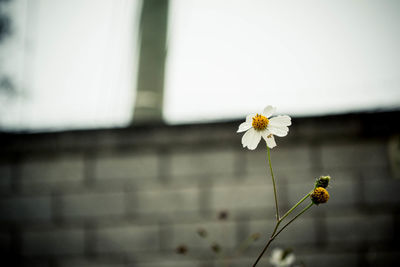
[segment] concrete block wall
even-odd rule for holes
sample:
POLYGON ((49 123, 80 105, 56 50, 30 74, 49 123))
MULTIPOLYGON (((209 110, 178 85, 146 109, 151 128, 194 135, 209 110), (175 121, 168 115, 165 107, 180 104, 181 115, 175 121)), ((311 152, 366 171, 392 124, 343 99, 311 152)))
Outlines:
MULTIPOLYGON (((271 184, 264 146, 260 145, 256 151, 246 151, 240 145, 241 134, 235 134, 240 121, 219 123, 175 126, 147 126, 124 129, 80 131, 32 134, 0 134, 0 250, 4 266, 47 266, 51 267, 78 266, 142 267, 185 266, 222 266, 220 256, 212 251, 211 244, 218 243, 224 253, 230 253, 253 233, 262 234, 248 249, 230 261, 230 266, 250 266, 264 245, 274 225, 274 204, 271 184), (187 249, 187 254, 178 255, 175 249, 183 244, 187 249), (209 235, 205 239, 196 234, 199 229, 205 229, 209 235)), ((315 177, 327 173, 333 177, 329 203, 311 209, 280 235, 271 247, 293 248, 298 260, 308 266, 396 266, 399 258, 400 182, 397 178, 400 127, 393 122, 399 119, 400 112, 388 112, 301 118, 294 118, 288 137, 277 139, 278 146, 270 152, 277 181, 281 214, 312 188, 315 177)), ((268 266, 267 256, 259 266, 268 266)))

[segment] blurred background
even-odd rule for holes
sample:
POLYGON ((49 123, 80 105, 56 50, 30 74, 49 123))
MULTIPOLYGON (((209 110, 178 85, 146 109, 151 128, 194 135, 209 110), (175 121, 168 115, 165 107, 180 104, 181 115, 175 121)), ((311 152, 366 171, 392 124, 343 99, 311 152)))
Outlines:
MULTIPOLYGON (((333 177, 329 204, 314 207, 278 238, 273 246, 294 251, 297 266, 395 266, 399 259, 400 145, 400 2, 395 0, 368 1, 163 0, 0 0, 0 251, 7 266, 251 266, 274 227, 274 204, 264 144, 255 151, 244 150, 236 130, 247 114, 261 111, 267 105, 278 106, 278 113, 291 115, 293 124, 287 137, 278 139, 271 156, 277 180, 282 213, 310 190, 316 177, 328 174, 333 177), (261 236, 240 253, 235 252, 249 236, 256 233, 261 236), (228 263, 222 259, 234 255, 228 263)), ((269 266, 269 252, 258 266, 269 266)))

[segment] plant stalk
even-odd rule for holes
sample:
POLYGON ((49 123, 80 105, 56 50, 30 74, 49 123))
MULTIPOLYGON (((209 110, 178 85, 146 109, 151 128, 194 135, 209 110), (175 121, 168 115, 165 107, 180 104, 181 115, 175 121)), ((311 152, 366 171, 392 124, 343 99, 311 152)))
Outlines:
POLYGON ((253 267, 255 267, 262 257, 265 252, 268 248, 274 239, 288 226, 294 221, 311 207, 314 203, 311 202, 308 206, 307 206, 298 214, 286 224, 277 232, 277 230, 280 224, 284 218, 288 215, 302 202, 306 199, 309 194, 302 198, 291 210, 290 210, 280 219, 277 222, 273 232, 271 235, 271 236, 264 248, 258 257, 253 265, 253 267))
POLYGON ((279 215, 279 209, 277 195, 276 185, 273 171, 271 162, 270 153, 270 149, 267 145, 268 158, 269 166, 271 174, 272 181, 273 185, 274 197, 275 201, 276 215, 276 219, 278 222, 280 218, 279 215))

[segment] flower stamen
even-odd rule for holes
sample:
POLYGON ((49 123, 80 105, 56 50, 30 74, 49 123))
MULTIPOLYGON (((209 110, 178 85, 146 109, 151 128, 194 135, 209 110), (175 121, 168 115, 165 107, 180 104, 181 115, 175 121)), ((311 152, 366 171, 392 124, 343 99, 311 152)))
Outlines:
POLYGON ((269 123, 269 122, 268 118, 262 115, 256 114, 256 116, 251 119, 253 119, 252 123, 252 127, 256 130, 258 131, 265 130, 267 127, 269 123))

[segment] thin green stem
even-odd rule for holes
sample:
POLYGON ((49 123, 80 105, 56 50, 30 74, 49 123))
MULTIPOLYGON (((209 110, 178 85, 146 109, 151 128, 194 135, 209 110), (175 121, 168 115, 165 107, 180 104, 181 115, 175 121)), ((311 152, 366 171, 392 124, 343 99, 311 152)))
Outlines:
POLYGON ((288 215, 301 203, 307 198, 309 194, 302 198, 291 210, 290 210, 280 219, 277 222, 273 232, 269 240, 260 254, 253 265, 253 267, 255 267, 260 260, 267 249, 274 239, 288 226, 295 220, 310 208, 314 203, 311 202, 308 206, 307 206, 298 214, 291 220, 286 224, 277 232, 276 232, 280 224, 284 218, 288 215))
POLYGON ((313 191, 312 191, 307 194, 299 201, 289 210, 280 218, 280 222, 281 221, 285 218, 296 208, 305 200, 311 195, 313 191))
POLYGON ((274 196, 275 201, 276 215, 276 219, 278 222, 280 218, 279 215, 279 209, 277 197, 277 193, 275 180, 272 167, 270 155, 270 150, 268 146, 267 145, 268 158, 269 166, 271 174, 273 186, 274 196))
POLYGON ((253 266, 254 267, 255 267, 267 249, 271 243, 273 241, 275 237, 274 236, 279 226, 282 221, 283 220, 279 219, 276 224, 274 229, 271 235, 269 240, 258 257, 255 262, 253 266))
POLYGON ((253 267, 255 267, 260 260, 267 249, 274 239, 289 225, 300 216, 310 208, 313 204, 312 202, 291 220, 286 224, 277 232, 278 228, 280 224, 283 220, 284 219, 305 200, 309 197, 312 192, 311 192, 307 194, 288 211, 284 214, 282 218, 280 218, 279 213, 279 209, 277 195, 276 185, 272 167, 269 147, 267 146, 268 159, 271 175, 273 186, 274 195, 276 212, 276 219, 277 221, 274 229, 267 243, 258 257, 253 265, 253 267))
POLYGON ((303 209, 303 210, 287 223, 273 236, 273 240, 277 236, 288 226, 300 216, 305 212, 312 206, 315 204, 312 202, 307 206, 303 209))
POLYGON ((274 237, 271 237, 264 248, 260 255, 258 257, 253 265, 253 267, 255 267, 265 252, 271 243, 274 239, 274 237))
MULTIPOLYGON (((279 226, 284 219, 296 208, 305 200, 308 198, 313 191, 312 191, 307 194, 300 200, 288 211, 280 218, 279 218, 271 235, 269 240, 253 266, 257 266, 256 265, 271 243, 275 238, 281 231, 282 229, 275 235, 279 226)), ((310 207, 306 207, 306 209, 301 212, 292 220, 286 225, 283 227, 287 227, 289 223, 290 223, 293 221, 308 209, 310 207)), ((247 244, 248 239, 244 242, 247 246, 246 242, 247 244)), ((239 250, 238 248, 237 252, 239 250)), ((241 248, 243 247, 238 247, 241 248)))

